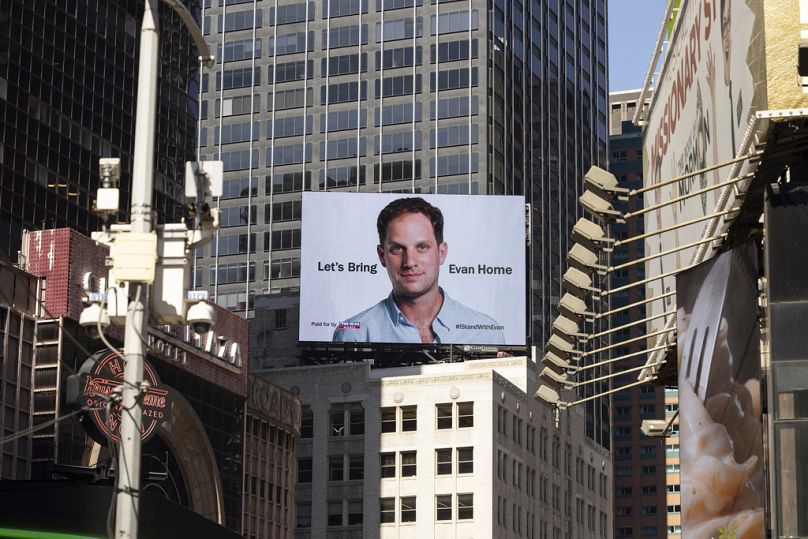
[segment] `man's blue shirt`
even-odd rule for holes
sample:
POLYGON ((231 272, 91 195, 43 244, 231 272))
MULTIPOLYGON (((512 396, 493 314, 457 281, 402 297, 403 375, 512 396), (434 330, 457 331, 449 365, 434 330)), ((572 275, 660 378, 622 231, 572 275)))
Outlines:
MULTIPOLYGON (((418 330, 397 307, 392 294, 372 307, 352 317, 340 322, 341 326, 336 329, 333 336, 333 342, 419 343, 421 339, 418 330)), ((452 299, 443 291, 443 303, 439 312, 432 324, 432 329, 436 336, 434 344, 504 344, 503 326, 489 316, 471 309, 452 299)))

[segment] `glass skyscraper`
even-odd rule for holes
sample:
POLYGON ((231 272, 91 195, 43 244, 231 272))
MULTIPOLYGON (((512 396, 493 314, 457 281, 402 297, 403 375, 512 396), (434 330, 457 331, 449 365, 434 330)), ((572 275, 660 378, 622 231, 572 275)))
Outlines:
MULTIPOLYGON (((216 67, 202 78, 200 143, 203 159, 222 159, 226 170, 218 239, 197 255, 195 285, 209 290, 219 304, 252 317, 256 294, 293 298, 299 286, 301 192, 305 190, 523 195, 532 208, 529 259, 528 341, 543 347, 561 291, 560 282, 570 244, 569 234, 580 212, 577 201, 585 171, 593 164, 606 165, 608 141, 605 0, 502 1, 378 0, 322 0, 306 2, 283 0, 206 0, 203 12, 204 30, 217 57, 216 67)), ((287 327, 284 311, 279 327, 287 327)))
MULTIPOLYGON (((86 234, 100 229, 102 222, 91 210, 99 183, 98 160, 101 156, 121 158, 120 219, 128 220, 134 136, 140 24, 144 7, 142 0, 6 0, 0 10, 5 45, 0 53, 0 256, 16 260, 23 229, 34 230, 68 226, 86 234)), ((178 16, 166 5, 161 5, 158 18, 161 26, 154 207, 160 222, 176 222, 182 217, 184 162, 195 158, 198 86, 198 60, 191 38, 178 16)), ((187 3, 198 14, 201 5, 194 0, 187 3)))

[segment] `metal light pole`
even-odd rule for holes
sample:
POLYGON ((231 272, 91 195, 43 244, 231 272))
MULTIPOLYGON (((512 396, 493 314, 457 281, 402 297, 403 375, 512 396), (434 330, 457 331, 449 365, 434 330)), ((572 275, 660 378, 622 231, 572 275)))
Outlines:
MULTIPOLYGON (((121 439, 118 462, 118 490, 116 494, 116 512, 115 537, 119 539, 135 539, 138 534, 138 515, 140 491, 142 409, 139 396, 146 390, 143 386, 143 367, 149 318, 149 282, 131 279, 129 283, 129 291, 135 290, 135 297, 130 301, 126 317, 124 348, 125 354, 124 379, 121 396, 121 439)), ((159 50, 158 8, 160 0, 146 0, 141 32, 131 198, 130 225, 129 232, 135 234, 152 234, 154 230, 152 211, 154 156, 159 50)), ((177 13, 191 32, 202 62, 210 67, 214 60, 195 21, 180 0, 163 0, 177 13)))
MULTIPOLYGON (((121 439, 118 462, 118 491, 116 495, 116 538, 133 539, 137 537, 140 488, 142 414, 139 396, 143 375, 143 362, 146 349, 149 287, 147 283, 130 283, 130 291, 134 285, 138 290, 135 298, 130 302, 126 318, 124 347, 125 355, 124 383, 122 389, 121 439)), ((151 206, 153 186, 154 145, 156 114, 159 38, 157 21, 159 0, 146 0, 141 30, 131 202, 131 233, 152 233, 152 210, 151 206)))

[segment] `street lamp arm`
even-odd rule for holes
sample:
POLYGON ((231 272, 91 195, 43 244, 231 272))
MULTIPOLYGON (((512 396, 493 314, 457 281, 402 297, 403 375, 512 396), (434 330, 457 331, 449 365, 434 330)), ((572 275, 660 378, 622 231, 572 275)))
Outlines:
POLYGON ((190 32, 198 50, 200 59, 205 66, 209 68, 213 66, 215 61, 215 56, 212 55, 204 38, 203 34, 191 13, 180 0, 160 0, 164 3, 169 5, 180 17, 187 28, 190 32))

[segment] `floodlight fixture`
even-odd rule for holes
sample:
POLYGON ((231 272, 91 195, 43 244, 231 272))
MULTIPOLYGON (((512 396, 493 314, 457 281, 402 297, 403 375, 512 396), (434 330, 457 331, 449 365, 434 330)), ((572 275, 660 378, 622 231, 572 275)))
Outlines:
POLYGON ((561 357, 571 358, 579 356, 581 353, 574 348, 573 344, 569 342, 556 333, 552 333, 546 344, 546 351, 552 352, 561 357))
POLYGON ((558 392, 552 388, 546 385, 541 385, 538 389, 534 397, 538 401, 550 407, 554 408, 558 406, 560 399, 558 392))
POLYGON ((553 387, 558 389, 567 388, 573 384, 567 379, 567 374, 560 374, 548 367, 545 367, 541 372, 539 376, 541 380, 553 387))
POLYGON ((616 195, 627 195, 630 190, 618 187, 618 180, 613 174, 597 166, 591 166, 584 176, 584 184, 586 189, 589 189, 599 194, 602 198, 609 199, 616 195))
POLYGON ((580 204, 591 214, 595 217, 603 224, 608 224, 613 221, 618 220, 622 221, 622 213, 614 209, 609 199, 604 197, 592 190, 586 189, 579 199, 580 204))
POLYGON ((563 373, 571 369, 572 369, 572 365, 567 361, 552 351, 547 351, 542 360, 542 364, 555 370, 560 373, 563 373))
POLYGON ((559 315, 553 322, 552 327, 553 331, 562 335, 571 340, 573 340, 577 337, 583 337, 586 335, 581 333, 578 324, 573 320, 562 315, 559 315))
POLYGON ((569 265, 586 273, 590 274, 595 271, 602 273, 606 270, 605 266, 598 264, 598 257, 597 250, 592 250, 582 243, 575 243, 568 253, 567 260, 569 265))
POLYGON ((587 311, 586 303, 580 298, 568 292, 561 297, 561 298, 558 304, 558 309, 559 313, 571 319, 580 321, 585 316, 594 316, 594 313, 587 311))
POLYGON ((590 293, 600 294, 600 290, 592 286, 592 280, 589 275, 573 267, 569 267, 562 276, 562 285, 565 290, 582 299, 590 293))
POLYGON ((673 431, 673 423, 678 415, 678 409, 669 420, 653 419, 647 419, 642 421, 641 426, 641 430, 644 435, 650 437, 670 437, 673 431))
POLYGON ((585 218, 580 218, 573 227, 573 240, 591 246, 593 251, 597 248, 613 242, 613 239, 607 237, 603 229, 595 223, 585 218))

